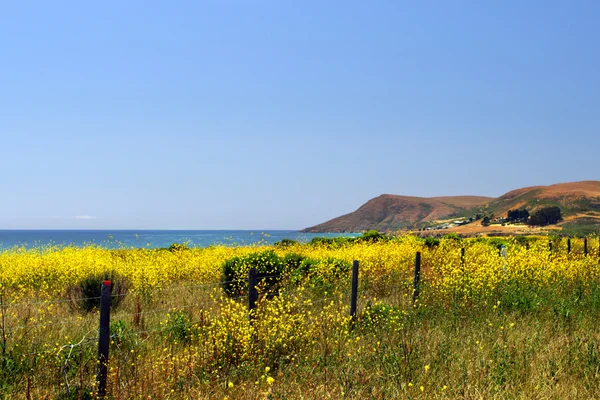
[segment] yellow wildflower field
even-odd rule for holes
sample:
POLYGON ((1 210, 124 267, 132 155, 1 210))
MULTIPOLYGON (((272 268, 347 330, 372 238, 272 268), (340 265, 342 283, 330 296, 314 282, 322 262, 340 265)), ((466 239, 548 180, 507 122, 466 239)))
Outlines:
POLYGON ((600 334, 594 324, 600 308, 600 276, 598 238, 587 238, 587 255, 582 240, 573 240, 572 253, 567 253, 565 239, 524 240, 520 238, 426 240, 409 235, 389 239, 266 246, 110 250, 97 247, 50 247, 39 250, 14 249, 0 253, 0 272, 2 369, 0 375, 2 395, 8 398, 92 398, 97 395, 96 366, 98 312, 85 291, 86 279, 115 278, 112 298, 108 392, 112 398, 398 398, 511 397, 519 393, 534 397, 561 397, 575 389, 581 398, 600 395, 600 387, 595 383, 600 369, 600 334), (243 278, 240 291, 226 292, 222 284, 224 263, 229 260, 250 260, 257 252, 277 260, 297 260, 297 264, 284 264, 277 280, 260 284, 257 308, 249 313, 243 278), (337 269, 359 260, 358 313, 354 320, 349 316, 350 290, 350 269, 337 269), (421 295, 413 302, 413 276, 416 252, 421 254, 421 295))

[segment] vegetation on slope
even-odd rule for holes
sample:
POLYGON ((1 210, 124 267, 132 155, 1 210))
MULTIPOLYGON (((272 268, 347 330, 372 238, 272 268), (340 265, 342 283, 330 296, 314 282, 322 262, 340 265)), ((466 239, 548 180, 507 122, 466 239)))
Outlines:
MULTIPOLYGON (((443 197, 429 198, 383 195, 370 200, 354 212, 342 216, 306 229, 311 232, 348 232, 375 229, 382 231, 394 231, 404 229, 415 229, 431 226, 434 221, 448 220, 473 217, 477 215, 492 217, 506 216, 510 210, 526 209, 532 214, 541 209, 552 207, 559 207, 563 216, 569 218, 585 215, 591 218, 596 216, 600 221, 600 181, 584 181, 582 182, 566 183, 547 186, 538 186, 514 190, 496 199, 471 196, 443 197)), ((578 223, 575 219, 567 226, 572 227, 578 223)))
POLYGON ((385 194, 370 200, 356 211, 304 230, 308 232, 358 232, 373 229, 380 231, 392 231, 414 227, 423 223, 462 214, 475 207, 480 206, 488 202, 491 198, 474 196, 466 196, 426 198, 389 195, 385 194))

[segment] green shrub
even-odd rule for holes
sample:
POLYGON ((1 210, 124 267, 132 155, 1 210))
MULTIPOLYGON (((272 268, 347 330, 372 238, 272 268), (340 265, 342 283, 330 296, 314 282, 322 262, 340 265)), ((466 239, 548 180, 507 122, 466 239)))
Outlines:
POLYGON ((348 275, 352 269, 352 264, 347 261, 342 259, 328 258, 324 262, 329 265, 330 269, 330 273, 331 273, 333 277, 338 278, 344 277, 348 275))
POLYGON ((101 300, 101 292, 103 280, 111 280, 111 308, 116 308, 125 298, 131 286, 129 280, 113 271, 103 273, 98 273, 87 276, 80 280, 77 284, 68 286, 65 293, 65 297, 69 300, 69 305, 71 309, 87 313, 99 309, 101 300))
POLYGON ((327 290, 337 281, 341 278, 347 277, 352 268, 352 264, 349 262, 341 259, 329 258, 324 259, 312 260, 306 259, 300 266, 308 277, 313 287, 318 287, 327 290))
POLYGON ((499 297, 500 302, 499 306, 506 310, 513 312, 518 312, 522 314, 535 311, 539 306, 542 300, 540 291, 530 284, 512 280, 502 285, 501 295, 499 297))
POLYGON ((191 341, 193 332, 192 319, 189 313, 182 310, 176 310, 169 313, 166 325, 166 332, 170 341, 177 343, 189 344, 191 341))
POLYGON ((316 269, 319 263, 319 260, 312 259, 308 258, 306 258, 306 259, 302 261, 298 269, 307 275, 312 272, 316 271, 316 269))
POLYGON ((292 266, 299 260, 297 259, 290 263, 285 266, 289 265, 289 278, 291 283, 294 284, 298 283, 308 277, 311 272, 315 270, 318 261, 310 258, 303 257, 296 267, 292 266))
POLYGON ((508 245, 508 241, 509 240, 496 237, 479 237, 474 240, 475 242, 484 243, 498 249, 502 246, 506 246, 508 245))
POLYGON ((375 230, 371 230, 364 232, 362 236, 356 238, 354 242, 365 242, 372 243, 382 241, 387 239, 388 238, 384 235, 375 230))
POLYGON ((255 268, 258 274, 266 277, 262 278, 259 283, 263 285, 267 288, 272 288, 280 279, 285 266, 284 259, 280 258, 274 251, 270 250, 253 253, 243 257, 234 257, 225 261, 222 266, 222 286, 226 294, 232 297, 245 294, 247 290, 247 286, 248 272, 251 268, 255 268))
POLYGON ((185 244, 174 243, 169 246, 169 251, 174 252, 182 251, 187 250, 189 249, 187 245, 185 244))
POLYGON ((16 383, 18 378, 16 377, 24 376, 27 372, 27 366, 25 361, 20 354, 14 354, 11 351, 7 352, 3 351, 0 355, 0 398, 6 399, 14 397, 9 395, 9 388, 16 383))
POLYGON ((426 247, 431 248, 438 246, 440 244, 440 240, 436 238, 432 237, 427 237, 426 239, 425 237, 424 243, 426 247))
POLYGON ((294 240, 285 238, 280 241, 276 242, 275 243, 274 245, 278 247, 287 247, 291 246, 298 245, 298 242, 294 240))
POLYGON ((226 294, 230 296, 233 296, 237 294, 241 294, 242 284, 242 271, 242 267, 244 262, 242 257, 237 256, 232 258, 225 260, 222 266, 222 287, 226 294))
POLYGON ((461 241, 462 239, 460 235, 456 233, 452 232, 445 235, 443 237, 444 240, 448 240, 461 241))
POLYGON ((330 238, 320 237, 315 237, 311 239, 310 244, 310 245, 317 246, 323 245, 330 244, 332 240, 330 238))
POLYGON ((132 328, 127 325, 122 319, 118 320, 110 323, 110 332, 111 340, 122 348, 126 344, 130 345, 134 336, 134 332, 132 328))
POLYGON ((343 277, 347 277, 352 267, 351 263, 341 259, 330 258, 322 259, 303 258, 303 260, 294 268, 288 270, 289 283, 296 284, 304 280, 310 281, 311 286, 323 288, 332 284, 343 277))
POLYGON ((279 257, 272 249, 260 252, 252 253, 242 257, 234 257, 225 261, 222 266, 222 287, 227 295, 233 297, 246 295, 248 283, 248 272, 251 268, 255 268, 259 276, 259 284, 268 292, 280 282, 285 273, 289 283, 297 283, 307 278, 314 283, 321 281, 331 283, 342 277, 347 276, 351 269, 351 263, 341 259, 329 258, 317 260, 311 259, 296 253, 290 253, 283 257, 279 257))
POLYGON ((301 264, 306 258, 305 256, 295 253, 287 253, 284 258, 285 270, 288 271, 292 271, 298 268, 301 264))
POLYGON ((355 242, 358 238, 346 237, 336 237, 332 238, 320 237, 316 237, 311 240, 310 244, 314 246, 322 246, 332 248, 337 248, 349 245, 355 242))
POLYGON ((272 250, 264 250, 266 251, 257 252, 248 254, 245 258, 247 264, 251 267, 256 268, 258 272, 272 272, 275 270, 281 271, 283 265, 282 261, 278 255, 272 250))
POLYGON ((518 235, 513 238, 513 241, 517 244, 522 245, 520 246, 525 246, 536 241, 536 238, 527 236, 525 235, 518 235))
POLYGON ((582 238, 588 236, 600 233, 600 221, 595 219, 587 218, 582 218, 569 222, 562 224, 562 234, 567 236, 580 237, 582 238))

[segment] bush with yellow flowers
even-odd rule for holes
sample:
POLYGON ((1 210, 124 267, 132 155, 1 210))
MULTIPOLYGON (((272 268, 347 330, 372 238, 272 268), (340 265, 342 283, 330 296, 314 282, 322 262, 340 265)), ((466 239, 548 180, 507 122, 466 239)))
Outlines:
POLYGON ((50 247, 34 250, 18 248, 0 252, 0 395, 5 398, 94 398, 97 389, 95 380, 98 313, 93 307, 89 313, 73 312, 72 304, 77 298, 69 289, 87 280, 100 280, 109 275, 121 277, 128 283, 128 293, 112 293, 123 298, 118 308, 112 308, 108 393, 113 398, 447 398, 481 397, 492 398, 599 398, 600 340, 595 323, 600 317, 600 267, 598 237, 588 238, 588 255, 583 254, 582 240, 573 240, 570 254, 565 239, 554 238, 551 249, 547 238, 463 239, 451 236, 437 240, 406 236, 360 240, 316 240, 305 245, 286 240, 285 245, 193 248, 172 245, 170 249, 104 249, 100 247, 50 247), (259 280, 257 308, 248 312, 246 275, 253 262, 276 260, 277 284, 259 280), (359 260, 358 316, 349 316, 351 263, 359 260), (234 279, 239 286, 232 294, 223 289, 223 265, 241 260, 234 279), (421 252, 421 285, 419 298, 413 298, 413 277, 416 252, 421 252))

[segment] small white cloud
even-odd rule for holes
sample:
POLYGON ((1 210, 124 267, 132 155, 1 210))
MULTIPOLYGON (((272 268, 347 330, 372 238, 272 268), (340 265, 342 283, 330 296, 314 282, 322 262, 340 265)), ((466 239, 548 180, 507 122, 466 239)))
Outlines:
POLYGON ((55 216, 47 217, 53 219, 73 220, 94 220, 98 218, 96 216, 84 215, 80 215, 78 216, 55 216))

